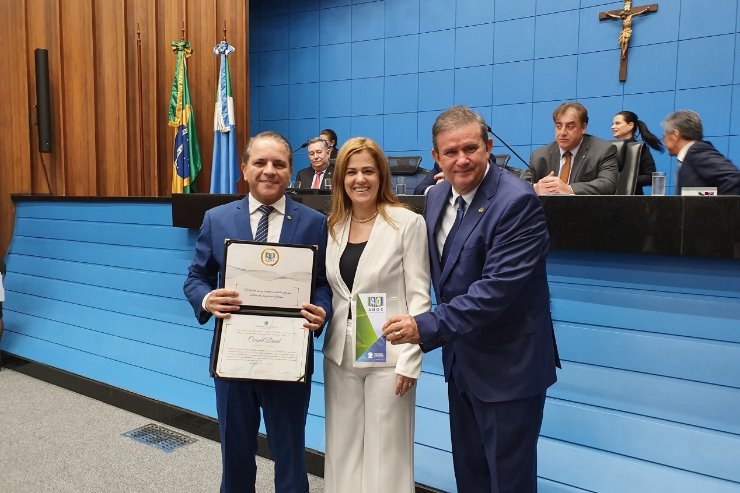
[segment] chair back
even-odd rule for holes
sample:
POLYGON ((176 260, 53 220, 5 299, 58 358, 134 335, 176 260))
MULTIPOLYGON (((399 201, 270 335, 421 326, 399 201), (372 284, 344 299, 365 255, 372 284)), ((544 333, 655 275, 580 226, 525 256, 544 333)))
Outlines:
POLYGON ((407 194, 412 194, 417 185, 424 177, 428 171, 420 167, 422 156, 386 156, 387 158, 391 174, 391 184, 394 190, 401 177, 406 186, 407 194))
POLYGON ((496 158, 496 165, 502 168, 506 168, 511 157, 511 155, 507 154, 497 154, 493 156, 496 158))
POLYGON ((640 160, 642 149, 645 144, 641 142, 635 142, 616 141, 612 142, 617 146, 617 158, 619 171, 616 195, 634 195, 635 191, 640 160))

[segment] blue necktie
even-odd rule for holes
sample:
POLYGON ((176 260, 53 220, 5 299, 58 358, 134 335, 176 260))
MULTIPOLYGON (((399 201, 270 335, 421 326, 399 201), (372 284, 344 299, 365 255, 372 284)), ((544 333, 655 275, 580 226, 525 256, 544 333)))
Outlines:
POLYGON ((258 209, 262 214, 259 220, 255 237, 255 241, 260 242, 267 242, 268 226, 268 221, 270 213, 274 210, 274 206, 261 205, 258 209))
POLYGON ((441 263, 442 267, 444 267, 456 235, 458 231, 464 215, 465 213, 466 202, 462 196, 458 196, 456 200, 457 208, 456 219, 445 241, 442 254, 441 263))

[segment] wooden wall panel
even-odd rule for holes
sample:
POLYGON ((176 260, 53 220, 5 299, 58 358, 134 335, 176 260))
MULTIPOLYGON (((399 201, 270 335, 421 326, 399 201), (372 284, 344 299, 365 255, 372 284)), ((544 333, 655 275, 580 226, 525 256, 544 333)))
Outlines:
POLYGON ((151 196, 159 196, 158 181, 158 144, 163 138, 158 131, 158 120, 162 118, 158 111, 158 63, 157 27, 158 23, 158 4, 149 0, 132 0, 127 3, 127 60, 126 67, 130 82, 127 87, 127 94, 130 117, 128 122, 129 136, 129 186, 132 195, 151 196), (141 44, 141 62, 139 68, 136 33, 137 28, 140 32, 141 44), (139 89, 138 74, 141 70, 141 89, 139 89), (142 132, 142 128, 146 129, 146 133, 142 132))
POLYGON ((92 0, 65 0, 60 3, 60 31, 63 35, 61 41, 62 91, 63 104, 60 122, 65 130, 64 138, 67 144, 64 155, 65 163, 65 179, 67 195, 78 196, 97 196, 96 176, 97 172, 97 162, 100 157, 97 153, 96 136, 101 129, 97 128, 96 109, 96 85, 103 86, 103 80, 96 80, 94 49, 95 38, 93 28, 93 8, 92 0))
POLYGON ((13 0, 1 0, 0 8, 0 46, 3 46, 3 61, 7 71, 0 78, 0 94, 3 94, 2 117, 0 124, 0 163, 2 174, 0 181, 0 253, 4 252, 10 237, 10 226, 13 220, 12 205, 9 194, 15 191, 31 192, 31 176, 30 157, 31 141, 30 136, 31 122, 27 103, 28 99, 28 87, 26 83, 26 75, 28 70, 27 43, 25 32, 25 2, 13 0))
POLYGON ((127 196, 129 191, 126 174, 130 159, 126 143, 131 138, 127 124, 130 114, 126 102, 127 73, 126 68, 127 49, 126 44, 126 35, 129 30, 126 20, 124 0, 93 0, 93 13, 95 29, 94 57, 95 77, 97 84, 95 92, 95 117, 97 160, 97 196, 127 196))
POLYGON ((0 90, 6 102, 0 128, 4 132, 0 144, 0 256, 6 251, 12 232, 13 213, 9 195, 13 193, 35 193, 80 196, 169 196, 171 189, 173 138, 174 132, 167 124, 168 105, 176 58, 169 43, 180 38, 184 19, 187 27, 186 37, 193 47, 193 56, 188 60, 189 80, 196 117, 203 168, 196 181, 199 191, 209 190, 213 134, 213 109, 218 71, 218 60, 212 53, 212 47, 222 39, 225 19, 228 40, 237 51, 229 58, 235 97, 238 146, 242 149, 248 136, 248 18, 249 0, 0 0, 0 45, 6 47, 6 67, 13 67, 0 81, 0 90), (34 48, 48 49, 52 112, 53 152, 43 155, 39 154, 37 137, 34 48), (141 34, 141 64, 137 58, 137 23, 141 34), (141 89, 137 81, 141 71, 141 89))
POLYGON ((61 96, 59 83, 61 70, 58 35, 59 16, 58 3, 53 0, 26 0, 26 18, 34 20, 27 23, 27 51, 28 69, 27 76, 29 116, 32 122, 30 158, 31 162, 32 190, 37 193, 46 193, 63 195, 65 191, 64 185, 63 160, 55 158, 61 154, 64 147, 61 130, 62 126, 55 120, 55 116, 61 114, 61 96), (52 144, 55 153, 42 156, 38 149, 38 134, 36 110, 36 101, 35 52, 37 48, 48 50, 49 76, 52 115, 52 144))

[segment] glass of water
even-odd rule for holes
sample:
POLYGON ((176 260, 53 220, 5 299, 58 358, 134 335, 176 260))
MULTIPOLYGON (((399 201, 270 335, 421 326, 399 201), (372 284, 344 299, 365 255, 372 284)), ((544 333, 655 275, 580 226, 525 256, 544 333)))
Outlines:
POLYGON ((405 177, 401 176, 398 176, 397 179, 395 189, 396 187, 396 195, 404 195, 406 194, 406 190, 405 177))
POLYGON ((652 196, 665 196, 666 176, 666 172, 652 172, 652 196))
POLYGON ((327 190, 331 190, 332 188, 332 178, 330 177, 324 179, 324 188, 327 190))

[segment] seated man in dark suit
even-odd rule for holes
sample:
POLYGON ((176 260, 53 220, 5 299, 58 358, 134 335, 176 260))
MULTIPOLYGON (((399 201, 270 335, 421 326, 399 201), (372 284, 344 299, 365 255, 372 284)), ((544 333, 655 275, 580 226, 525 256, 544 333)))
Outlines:
POLYGON ((426 195, 428 189, 443 180, 444 180, 444 174, 436 161, 433 167, 424 177, 417 185, 414 190, 414 195, 426 195))
POLYGON ((567 102, 560 105, 553 113, 553 120, 555 124, 555 142, 534 151, 531 155, 529 169, 522 174, 522 178, 533 183, 535 192, 539 195, 561 194, 594 195, 611 195, 615 193, 618 179, 617 150, 613 144, 587 134, 588 114, 585 106, 575 102, 567 102))
POLYGON ((311 166, 300 170, 297 174, 297 178, 301 183, 300 188, 315 189, 327 189, 326 184, 326 179, 330 179, 332 175, 333 169, 329 162, 330 151, 328 142, 320 137, 316 137, 308 140, 308 154, 311 166))
POLYGON ((703 128, 701 120, 698 114, 689 110, 681 110, 671 114, 663 120, 662 125, 664 129, 664 144, 671 156, 676 156, 679 164, 678 178, 676 188, 679 195, 682 187, 717 187, 717 194, 740 195, 740 169, 716 150, 710 142, 703 140, 703 128))

